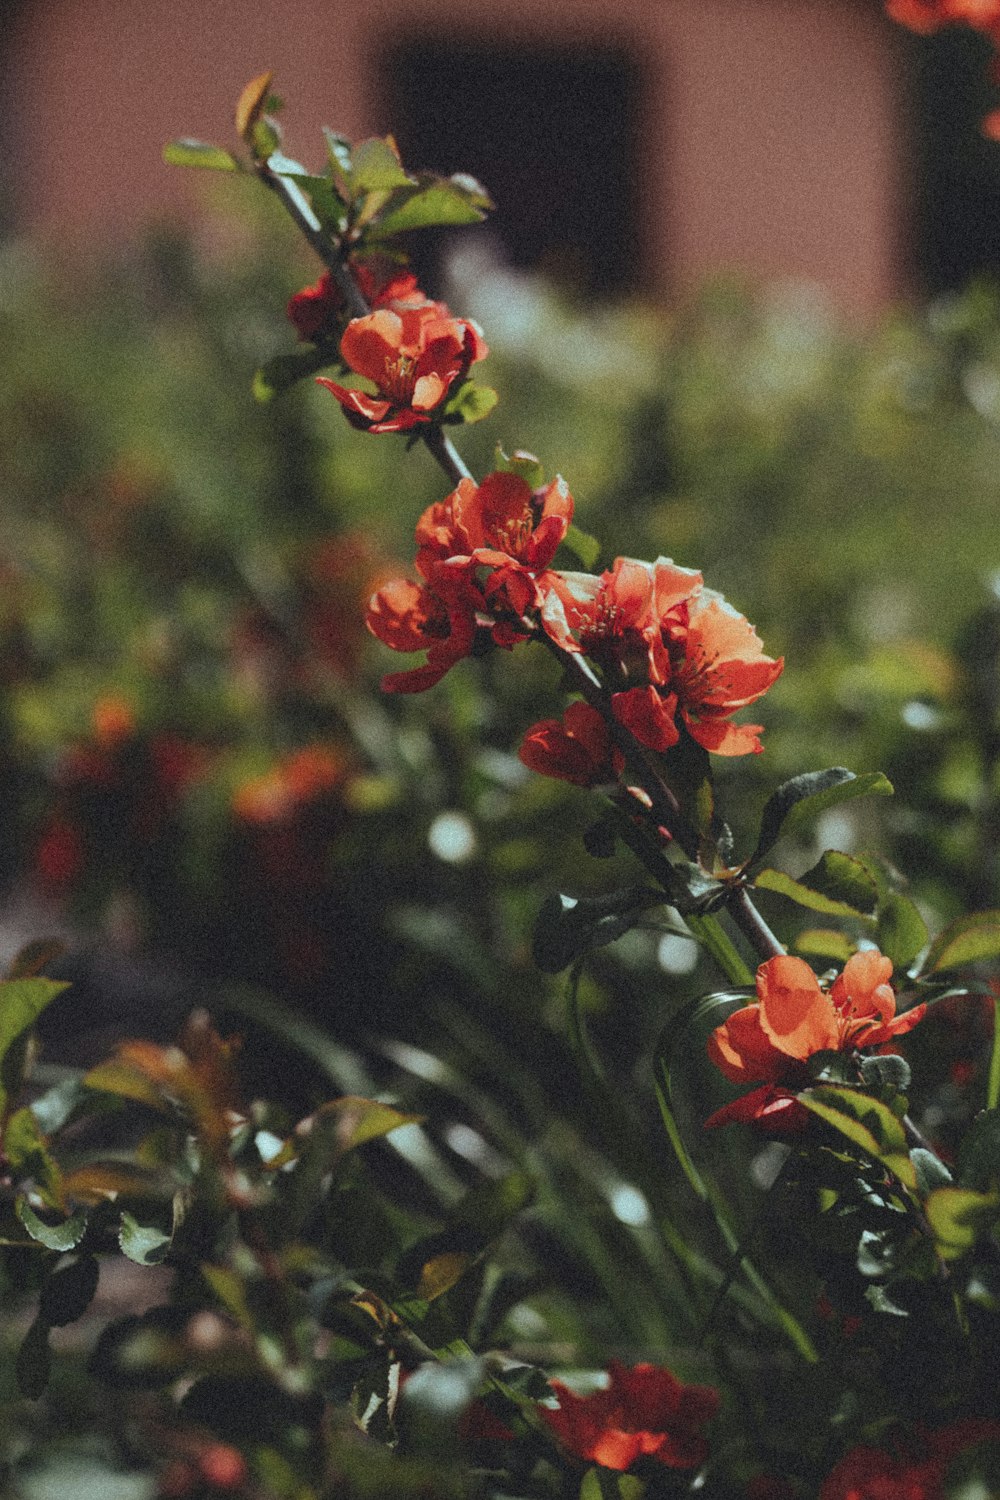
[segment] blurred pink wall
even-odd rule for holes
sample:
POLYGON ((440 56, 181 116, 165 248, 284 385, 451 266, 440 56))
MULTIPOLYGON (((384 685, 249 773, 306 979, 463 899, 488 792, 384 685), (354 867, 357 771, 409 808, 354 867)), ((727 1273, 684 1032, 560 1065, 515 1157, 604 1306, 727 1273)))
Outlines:
POLYGON ((284 119, 289 152, 317 168, 323 159, 317 129, 323 121, 356 138, 393 124, 376 116, 374 60, 381 42, 424 29, 474 29, 477 39, 609 42, 631 47, 652 78, 644 167, 648 180, 646 236, 653 288, 667 292, 721 269, 738 269, 755 277, 804 279, 820 283, 845 312, 868 317, 906 288, 901 252, 907 148, 898 100, 902 92, 898 39, 876 0, 615 0, 490 0, 487 13, 450 0, 286 0, 281 6, 208 0, 25 0, 10 47, 14 104, 14 219, 26 229, 80 241, 118 239, 154 216, 193 211, 193 175, 161 164, 163 142, 184 134, 231 145, 233 102, 246 80, 269 67, 290 102, 284 119))

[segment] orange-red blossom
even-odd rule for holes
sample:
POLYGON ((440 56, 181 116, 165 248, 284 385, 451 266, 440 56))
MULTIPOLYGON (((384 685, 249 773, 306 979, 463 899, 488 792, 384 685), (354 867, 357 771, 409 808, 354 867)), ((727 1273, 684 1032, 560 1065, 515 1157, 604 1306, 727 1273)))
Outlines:
POLYGON ((767 960, 756 974, 757 1002, 734 1012, 708 1039, 708 1056, 732 1082, 764 1085, 714 1113, 705 1124, 712 1127, 732 1121, 758 1122, 774 1129, 795 1129, 808 1117, 789 1086, 801 1086, 809 1081, 803 1066, 815 1053, 878 1047, 913 1029, 927 1010, 923 1003, 897 1015, 895 994, 891 986, 892 962, 875 948, 854 954, 827 991, 807 963, 800 958, 784 955, 767 960))
POLYGON ((643 1363, 630 1369, 613 1360, 609 1365, 609 1386, 582 1398, 564 1384, 554 1380, 550 1386, 559 1399, 559 1408, 540 1407, 541 1416, 566 1449, 581 1459, 618 1471, 625 1471, 637 1460, 645 1456, 673 1469, 692 1469, 705 1460, 708 1448, 702 1430, 718 1409, 718 1393, 711 1387, 682 1384, 670 1370, 643 1363))
POLYGON ((453 317, 444 304, 430 301, 411 306, 405 299, 350 321, 341 339, 340 354, 348 368, 373 382, 377 394, 345 387, 325 377, 317 378, 339 401, 351 425, 375 433, 404 431, 431 421, 446 399, 453 385, 466 377, 471 364, 483 358, 489 351, 478 327, 470 321, 453 317))

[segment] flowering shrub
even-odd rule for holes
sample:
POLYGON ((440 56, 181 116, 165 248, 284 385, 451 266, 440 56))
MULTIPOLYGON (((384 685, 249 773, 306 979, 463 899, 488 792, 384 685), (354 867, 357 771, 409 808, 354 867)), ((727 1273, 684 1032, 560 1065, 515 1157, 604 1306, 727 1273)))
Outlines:
MULTIPOLYGON (((236 108, 246 158, 188 141, 167 149, 171 161, 255 173, 326 262, 322 280, 293 297, 287 312, 304 347, 257 378, 260 393, 327 367, 369 379, 374 395, 323 377, 353 429, 423 442, 448 484, 417 521, 414 580, 373 568, 367 627, 385 647, 425 659, 382 680, 389 694, 446 693, 468 658, 505 664, 543 653, 572 701, 525 731, 519 764, 604 798, 585 847, 629 882, 596 894, 550 893, 534 925, 530 992, 509 1037, 434 996, 442 1014, 478 1053, 481 1088, 415 1044, 379 1037, 376 1067, 314 1026, 278 1020, 258 994, 230 997, 246 1018, 288 1033, 337 1091, 310 1103, 246 1095, 239 1046, 197 1008, 174 1044, 128 1039, 84 1073, 36 1071, 31 1032, 65 987, 41 976, 51 951, 27 948, 0 989, 0 1063, 5 1285, 26 1309, 13 1368, 22 1398, 38 1402, 50 1381, 54 1330, 89 1317, 102 1268, 130 1263, 162 1279, 149 1307, 110 1320, 89 1356, 88 1373, 108 1393, 113 1458, 138 1494, 269 1497, 442 1496, 648 1500, 675 1495, 934 1496, 996 1484, 1000 1066, 996 985, 1000 912, 953 913, 933 935, 893 866, 873 854, 828 849, 796 875, 783 868, 790 838, 862 798, 889 795, 886 777, 837 767, 791 775, 733 832, 722 809, 743 766, 765 761, 761 727, 738 717, 774 688, 783 669, 745 618, 685 564, 620 556, 598 573, 599 545, 577 526, 570 490, 531 454, 499 450, 478 482, 444 430, 486 417, 496 399, 469 375, 487 350, 477 326, 427 297, 404 269, 399 236, 436 224, 477 221, 490 205, 477 183, 408 173, 390 139, 352 144, 328 131, 326 168, 313 175, 282 153, 269 75, 248 84, 236 108), (612 1085, 588 1016, 587 980, 612 942, 638 933, 655 912, 661 935, 697 944, 726 987, 671 1008, 654 1051, 655 1114, 612 1085), (904 1055, 948 1016, 969 1047, 994 1039, 983 1076, 951 1068, 933 1101, 904 1055), (565 973, 574 1072, 537 1020, 544 979, 565 973), (383 1088, 385 1056, 428 1089, 421 1100, 383 1088), (540 1074, 507 1067, 518 1046, 543 1053, 540 1074), (722 1081, 758 1088, 720 1105, 722 1081), (706 1130, 751 1123, 753 1135, 706 1130)), ((345 838, 340 883, 329 879, 348 809, 372 794, 340 727, 229 768, 226 805, 234 836, 230 940, 276 915, 290 970, 337 970, 365 851, 345 838), (303 886, 322 895, 323 919, 302 931, 284 897, 303 886)), ((86 733, 67 758, 62 797, 35 855, 51 884, 74 880, 87 853, 79 804, 107 789, 137 845, 210 781, 220 750, 165 729, 142 738, 134 705, 118 694, 99 697, 86 733)), ((305 691, 349 674, 361 648, 337 628, 337 565, 313 557, 298 609, 249 612, 232 633, 238 680, 249 694, 305 691)), ((468 859, 475 833, 456 815, 433 823, 431 845, 468 859)), ((478 961, 442 927, 433 979, 478 961)), ((476 982, 500 1001, 506 975, 479 962, 476 982)), ((368 944, 359 965, 373 983, 385 957, 368 944)), ((386 885, 403 880, 388 827, 386 885)), ((380 734, 362 720, 354 740, 381 748, 380 734)))

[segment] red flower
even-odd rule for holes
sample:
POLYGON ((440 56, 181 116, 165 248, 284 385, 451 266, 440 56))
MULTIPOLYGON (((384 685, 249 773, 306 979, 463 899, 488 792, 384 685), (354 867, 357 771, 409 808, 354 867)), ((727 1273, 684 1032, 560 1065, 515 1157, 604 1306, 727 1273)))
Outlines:
POLYGON ((764 655, 760 639, 749 622, 718 595, 707 591, 691 602, 688 628, 671 654, 673 669, 670 686, 677 692, 682 716, 692 737, 708 751, 731 756, 760 751, 760 725, 732 725, 730 716, 758 699, 768 690, 783 670, 783 659, 774 660, 764 655))
POLYGON ((609 1385, 587 1397, 579 1397, 560 1381, 550 1383, 560 1402, 558 1409, 540 1408, 542 1418, 568 1450, 581 1459, 623 1472, 641 1457, 650 1457, 671 1468, 690 1469, 702 1463, 708 1451, 702 1429, 718 1410, 718 1393, 710 1387, 681 1384, 669 1370, 642 1363, 630 1370, 614 1360, 609 1365, 609 1385))
POLYGON ((528 729, 519 751, 520 760, 533 771, 583 787, 591 787, 615 781, 624 767, 624 758, 614 745, 607 724, 601 714, 587 703, 577 701, 568 706, 561 721, 553 719, 539 722, 528 729))
POLYGON ((787 1086, 805 1082, 801 1064, 817 1052, 879 1046, 912 1029, 922 1019, 927 1007, 922 1004, 896 1016, 896 997, 889 983, 893 964, 875 948, 854 954, 828 991, 823 990, 814 972, 803 959, 786 955, 772 958, 759 967, 756 977, 758 1003, 736 1010, 708 1039, 708 1056, 732 1082, 766 1084, 715 1113, 705 1124, 712 1127, 733 1120, 756 1121, 789 1129, 805 1115, 787 1086))
POLYGON ((403 579, 391 580, 373 595, 368 607, 367 624, 370 631, 392 649, 406 653, 427 649, 428 654, 425 666, 386 676, 381 683, 384 691, 415 692, 424 690, 436 684, 456 662, 471 653, 477 630, 477 613, 485 603, 471 578, 468 567, 453 568, 446 564, 437 564, 425 585, 403 579))
MULTIPOLYGON (((935 1432, 913 1434, 906 1451, 894 1454, 863 1444, 850 1450, 831 1472, 821 1487, 819 1500, 945 1500, 948 1469, 953 1460, 965 1451, 981 1443, 1000 1441, 1000 1422, 970 1419, 953 1423, 935 1432)), ((992 1471, 987 1477, 996 1478, 992 1471)))
POLYGON ((702 575, 662 557, 652 564, 619 557, 611 571, 599 576, 553 572, 542 612, 543 627, 562 649, 583 651, 600 665, 612 690, 614 714, 640 743, 655 751, 666 751, 679 740, 681 721, 691 736, 707 750, 731 756, 760 751, 760 725, 733 725, 730 717, 763 695, 782 671, 783 661, 764 656, 760 640, 750 624, 719 595, 703 589, 702 575))
POLYGON ((517 473, 498 471, 487 476, 478 486, 470 479, 462 479, 455 491, 443 501, 427 508, 417 524, 416 537, 419 547, 416 566, 423 576, 435 562, 452 557, 472 555, 480 562, 496 566, 512 560, 531 570, 546 569, 566 534, 573 515, 573 500, 563 480, 559 477, 535 492, 517 473))
MULTIPOLYGON (((300 340, 314 342, 335 336, 344 312, 344 302, 332 273, 327 269, 316 282, 293 295, 287 305, 286 314, 296 330, 300 340)), ((399 272, 393 267, 385 279, 366 263, 349 268, 358 288, 373 310, 382 307, 416 306, 429 302, 412 274, 399 272)))
POLYGON ((477 327, 469 321, 452 317, 443 304, 430 302, 412 306, 384 307, 349 323, 341 341, 341 356, 350 369, 374 382, 378 395, 344 387, 324 377, 317 378, 340 402, 349 421, 358 428, 377 433, 403 431, 431 420, 432 413, 441 407, 452 385, 465 377, 471 364, 484 357, 488 350, 477 327))

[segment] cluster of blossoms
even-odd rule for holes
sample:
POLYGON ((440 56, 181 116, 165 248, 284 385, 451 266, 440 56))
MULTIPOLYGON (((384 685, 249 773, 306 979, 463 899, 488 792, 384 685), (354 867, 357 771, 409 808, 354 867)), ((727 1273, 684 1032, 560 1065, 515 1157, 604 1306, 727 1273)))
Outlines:
MULTIPOLYGON (((893 1453, 866 1444, 851 1449, 828 1476, 820 1491, 820 1500, 944 1500, 954 1492, 948 1482, 949 1470, 960 1456, 983 1444, 1000 1442, 1000 1422, 972 1418, 958 1421, 932 1432, 922 1431, 907 1435, 893 1453)), ((979 1480, 973 1480, 974 1492, 986 1494, 979 1480)))
MULTIPOLYGON (((336 397, 353 427, 378 434, 405 431, 428 423, 438 417, 450 392, 464 381, 472 365, 489 353, 479 328, 469 320, 454 317, 444 303, 426 298, 412 273, 398 273, 380 279, 370 265, 362 263, 351 270, 359 289, 373 310, 367 315, 349 320, 340 343, 341 358, 350 370, 374 383, 375 394, 344 386, 324 377, 318 381, 336 397)), ((317 342, 332 337, 343 317, 343 300, 329 270, 313 286, 303 289, 290 300, 287 313, 301 338, 317 342)))
POLYGON ((881 1047, 910 1030, 925 1016, 925 1003, 897 1015, 895 994, 890 984, 893 963, 874 948, 855 953, 827 991, 806 962, 794 956, 777 956, 760 965, 756 977, 757 1002, 733 1012, 709 1037, 708 1055, 725 1076, 737 1084, 754 1083, 761 1085, 714 1113, 705 1124, 712 1127, 735 1121, 758 1124, 772 1133, 793 1132, 802 1128, 810 1117, 793 1092, 812 1081, 805 1065, 816 1053, 854 1051, 881 1047))
MULTIPOLYGON (((642 746, 662 752, 678 742, 683 728, 704 748, 730 756, 760 750, 759 725, 733 725, 731 716, 760 697, 778 677, 784 662, 766 657, 753 627, 718 595, 704 587, 701 574, 660 557, 654 564, 621 557, 602 575, 561 571, 550 567, 572 521, 573 499, 561 478, 535 489, 518 472, 496 471, 477 484, 465 477, 445 500, 427 507, 416 528, 418 581, 395 579, 374 593, 368 612, 369 630, 395 651, 427 651, 425 664, 384 678, 387 691, 416 692, 434 685, 456 662, 488 642, 508 649, 529 638, 542 638, 561 652, 587 657, 600 671, 613 716, 642 746)), ((607 723, 597 709, 583 702, 572 704, 561 721, 543 721, 528 730, 521 757, 535 770, 588 787, 615 779, 623 765, 607 723)))
POLYGON ((702 1428, 716 1415, 720 1399, 714 1387, 682 1384, 670 1370, 645 1363, 630 1369, 613 1360, 609 1365, 607 1387, 582 1398, 559 1380, 550 1384, 559 1401, 558 1408, 540 1408, 546 1424, 568 1451, 580 1458, 620 1472, 629 1469, 638 1459, 649 1458, 667 1467, 680 1470, 694 1469, 705 1460, 708 1450, 702 1428))

